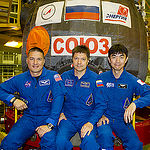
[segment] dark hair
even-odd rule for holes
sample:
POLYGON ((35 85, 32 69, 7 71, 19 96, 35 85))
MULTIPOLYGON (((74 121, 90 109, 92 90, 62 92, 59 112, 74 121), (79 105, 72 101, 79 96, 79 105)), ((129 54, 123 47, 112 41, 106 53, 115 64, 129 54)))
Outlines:
POLYGON ((43 55, 44 58, 44 54, 43 50, 37 47, 34 47, 30 49, 28 53, 28 55, 29 57, 29 53, 31 52, 38 51, 36 52, 41 52, 43 55))
POLYGON ((90 58, 90 51, 88 47, 84 45, 79 45, 75 47, 72 51, 72 57, 73 57, 75 53, 85 53, 86 54, 88 59, 90 58))
POLYGON ((124 45, 120 44, 116 44, 112 46, 111 47, 108 52, 108 56, 109 58, 111 54, 119 54, 117 53, 121 54, 125 54, 127 58, 128 56, 128 51, 126 47, 124 45))

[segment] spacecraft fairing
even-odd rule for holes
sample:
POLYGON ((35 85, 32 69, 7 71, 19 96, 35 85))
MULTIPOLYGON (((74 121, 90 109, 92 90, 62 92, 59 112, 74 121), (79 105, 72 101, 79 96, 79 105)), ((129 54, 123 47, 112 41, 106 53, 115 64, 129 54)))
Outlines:
POLYGON ((128 71, 144 80, 146 76, 147 70, 147 64, 148 60, 147 55, 147 40, 145 27, 143 19, 136 8, 133 0, 86 0, 39 0, 36 5, 34 3, 34 8, 32 12, 31 11, 27 12, 25 8, 22 9, 22 17, 24 13, 29 13, 24 27, 23 34, 22 62, 23 71, 27 70, 26 59, 26 49, 27 39, 30 31, 36 26, 41 26, 45 28, 49 35, 50 41, 50 46, 48 52, 45 57, 46 61, 46 67, 50 69, 62 72, 72 63, 71 58, 71 52, 74 47, 78 45, 84 44, 88 46, 90 50, 91 56, 90 65, 99 70, 106 70, 110 69, 109 65, 107 61, 107 55, 109 47, 113 44, 119 43, 123 44, 128 48, 129 52, 129 59, 126 68, 128 71))

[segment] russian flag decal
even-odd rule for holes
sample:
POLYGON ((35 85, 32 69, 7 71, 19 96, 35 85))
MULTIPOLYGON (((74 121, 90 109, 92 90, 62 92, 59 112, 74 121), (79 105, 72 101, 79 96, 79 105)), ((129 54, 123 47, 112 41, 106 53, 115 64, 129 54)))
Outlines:
POLYGON ((83 1, 79 3, 77 0, 77 2, 75 1, 68 1, 66 5, 65 15, 65 19, 66 21, 69 20, 84 20, 99 21, 100 19, 100 6, 99 1, 95 0, 92 1, 92 6, 90 2, 89 4, 89 0, 88 2, 83 2, 83 1))
POLYGON ((104 87, 103 82, 102 80, 97 80, 96 83, 97 87, 102 87, 103 85, 104 87))

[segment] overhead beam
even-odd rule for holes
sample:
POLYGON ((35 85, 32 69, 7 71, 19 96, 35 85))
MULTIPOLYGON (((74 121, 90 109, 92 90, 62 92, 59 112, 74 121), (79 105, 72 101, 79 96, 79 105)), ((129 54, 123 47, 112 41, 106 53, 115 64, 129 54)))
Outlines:
POLYGON ((7 40, 12 40, 12 39, 16 41, 22 41, 22 38, 14 36, 9 36, 5 34, 0 34, 0 39, 7 40))
POLYGON ((5 2, 0 0, 0 6, 3 7, 7 7, 8 9, 9 5, 9 1, 5 0, 5 2))

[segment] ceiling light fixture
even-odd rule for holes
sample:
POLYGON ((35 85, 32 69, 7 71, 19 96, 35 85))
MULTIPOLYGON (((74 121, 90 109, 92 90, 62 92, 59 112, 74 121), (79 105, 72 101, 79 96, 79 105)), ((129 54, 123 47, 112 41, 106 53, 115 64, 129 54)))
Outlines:
POLYGON ((22 42, 10 41, 8 41, 8 42, 3 45, 5 46, 17 48, 20 48, 22 46, 22 42))

